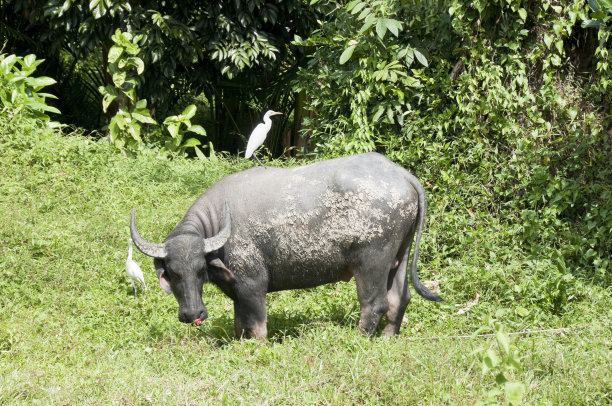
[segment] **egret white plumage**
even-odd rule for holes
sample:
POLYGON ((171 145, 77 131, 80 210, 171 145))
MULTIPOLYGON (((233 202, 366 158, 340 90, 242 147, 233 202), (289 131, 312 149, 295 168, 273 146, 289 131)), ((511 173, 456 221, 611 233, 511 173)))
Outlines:
POLYGON ((126 270, 127 274, 130 279, 134 289, 134 294, 136 298, 136 282, 146 290, 146 285, 144 279, 143 273, 141 269, 137 263, 132 259, 132 240, 130 237, 128 240, 128 257, 126 261, 126 270))
POLYGON ((272 110, 268 110, 264 115, 263 119, 263 123, 258 124, 252 132, 249 138, 245 154, 245 158, 250 158, 252 155, 258 163, 263 166, 263 165, 256 156, 255 152, 264 142, 266 138, 267 134, 271 128, 272 122, 270 116, 282 114, 281 112, 277 112, 272 110))

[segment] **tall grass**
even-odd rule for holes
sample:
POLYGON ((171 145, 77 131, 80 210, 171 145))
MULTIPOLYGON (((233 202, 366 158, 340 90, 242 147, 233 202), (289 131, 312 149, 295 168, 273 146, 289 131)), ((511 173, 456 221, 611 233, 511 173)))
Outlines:
POLYGON ((472 404, 490 397, 490 391, 499 387, 494 375, 483 370, 482 350, 490 349, 496 340, 491 337, 452 338, 473 333, 494 319, 513 331, 566 327, 588 327, 566 331, 511 336, 523 367, 511 374, 527 385, 525 404, 602 404, 610 401, 610 286, 594 284, 564 268, 551 251, 537 258, 521 251, 513 237, 516 230, 481 212, 473 217, 452 206, 440 192, 430 195, 430 213, 419 270, 422 280, 438 280, 446 302, 435 304, 414 296, 399 338, 361 338, 356 327, 358 312, 354 283, 341 283, 305 290, 277 292, 268 296, 269 340, 234 340, 232 302, 213 286, 205 286, 203 295, 211 317, 203 329, 178 323, 176 300, 159 290, 150 259, 137 252, 133 255, 144 270, 148 289, 135 298, 124 269, 129 231, 129 211, 136 207, 140 232, 151 241, 162 241, 198 194, 226 174, 251 166, 245 159, 219 156, 209 160, 159 159, 153 156, 134 158, 118 154, 102 142, 94 142, 76 134, 64 136, 29 122, 7 124, 0 119, 0 214, 0 404, 472 404), (467 312, 457 314, 470 300, 474 302, 467 312))

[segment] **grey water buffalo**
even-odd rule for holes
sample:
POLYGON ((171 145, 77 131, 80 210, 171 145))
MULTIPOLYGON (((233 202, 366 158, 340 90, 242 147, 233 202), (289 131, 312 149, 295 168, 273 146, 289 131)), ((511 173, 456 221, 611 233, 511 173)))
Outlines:
POLYGON ((417 261, 426 212, 425 191, 416 177, 378 153, 368 153, 328 160, 293 168, 256 167, 224 177, 199 196, 162 244, 147 242, 137 231, 133 209, 130 225, 132 239, 141 252, 152 257, 160 285, 168 294, 173 293, 179 303, 179 321, 187 323, 199 322, 209 317, 201 298, 203 284, 209 282, 218 286, 234 303, 235 332, 238 337, 264 338, 267 334, 266 296, 268 292, 311 287, 355 278, 360 309, 359 329, 368 337, 374 333, 382 317, 387 316, 384 334, 390 336, 398 333, 410 296, 406 271, 413 241, 414 247, 410 269, 410 277, 416 292, 428 300, 441 301, 439 296, 429 291, 420 281, 417 274, 417 261))

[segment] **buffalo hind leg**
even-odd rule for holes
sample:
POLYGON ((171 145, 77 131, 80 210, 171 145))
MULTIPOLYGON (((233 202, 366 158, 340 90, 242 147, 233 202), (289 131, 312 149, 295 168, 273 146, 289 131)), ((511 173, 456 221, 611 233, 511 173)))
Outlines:
POLYGON ((387 298, 389 305, 386 315, 387 323, 383 331, 384 335, 388 337, 395 335, 399 333, 405 310, 411 298, 406 272, 408 259, 406 255, 397 268, 389 273, 388 284, 387 298))
POLYGON ((360 303, 360 313, 359 328, 364 335, 368 337, 372 336, 378 326, 383 315, 388 311, 389 305, 387 299, 386 278, 376 278, 376 275, 381 275, 382 270, 370 270, 370 272, 360 272, 358 271, 354 272, 357 289, 358 299, 360 303))
POLYGON ((242 295, 238 296, 234 302, 234 314, 235 334, 237 338, 248 338, 265 339, 267 335, 267 319, 265 294, 262 296, 248 296, 242 295))

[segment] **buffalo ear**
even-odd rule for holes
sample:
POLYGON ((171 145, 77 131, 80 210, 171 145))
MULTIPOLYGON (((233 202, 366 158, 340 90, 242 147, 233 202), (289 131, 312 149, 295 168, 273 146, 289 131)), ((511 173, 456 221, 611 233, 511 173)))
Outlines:
POLYGON ((159 277, 159 282, 160 286, 166 294, 170 295, 172 292, 171 287, 169 281, 166 277, 166 273, 164 270, 159 277))
POLYGON ((170 283, 167 277, 163 262, 161 259, 155 258, 154 260, 154 264, 159 282, 160 286, 164 292, 168 295, 172 293, 170 283))
POLYGON ((209 275, 213 275, 217 278, 224 282, 231 283, 236 279, 232 271, 228 269, 225 265, 218 257, 208 262, 209 268, 209 275))

